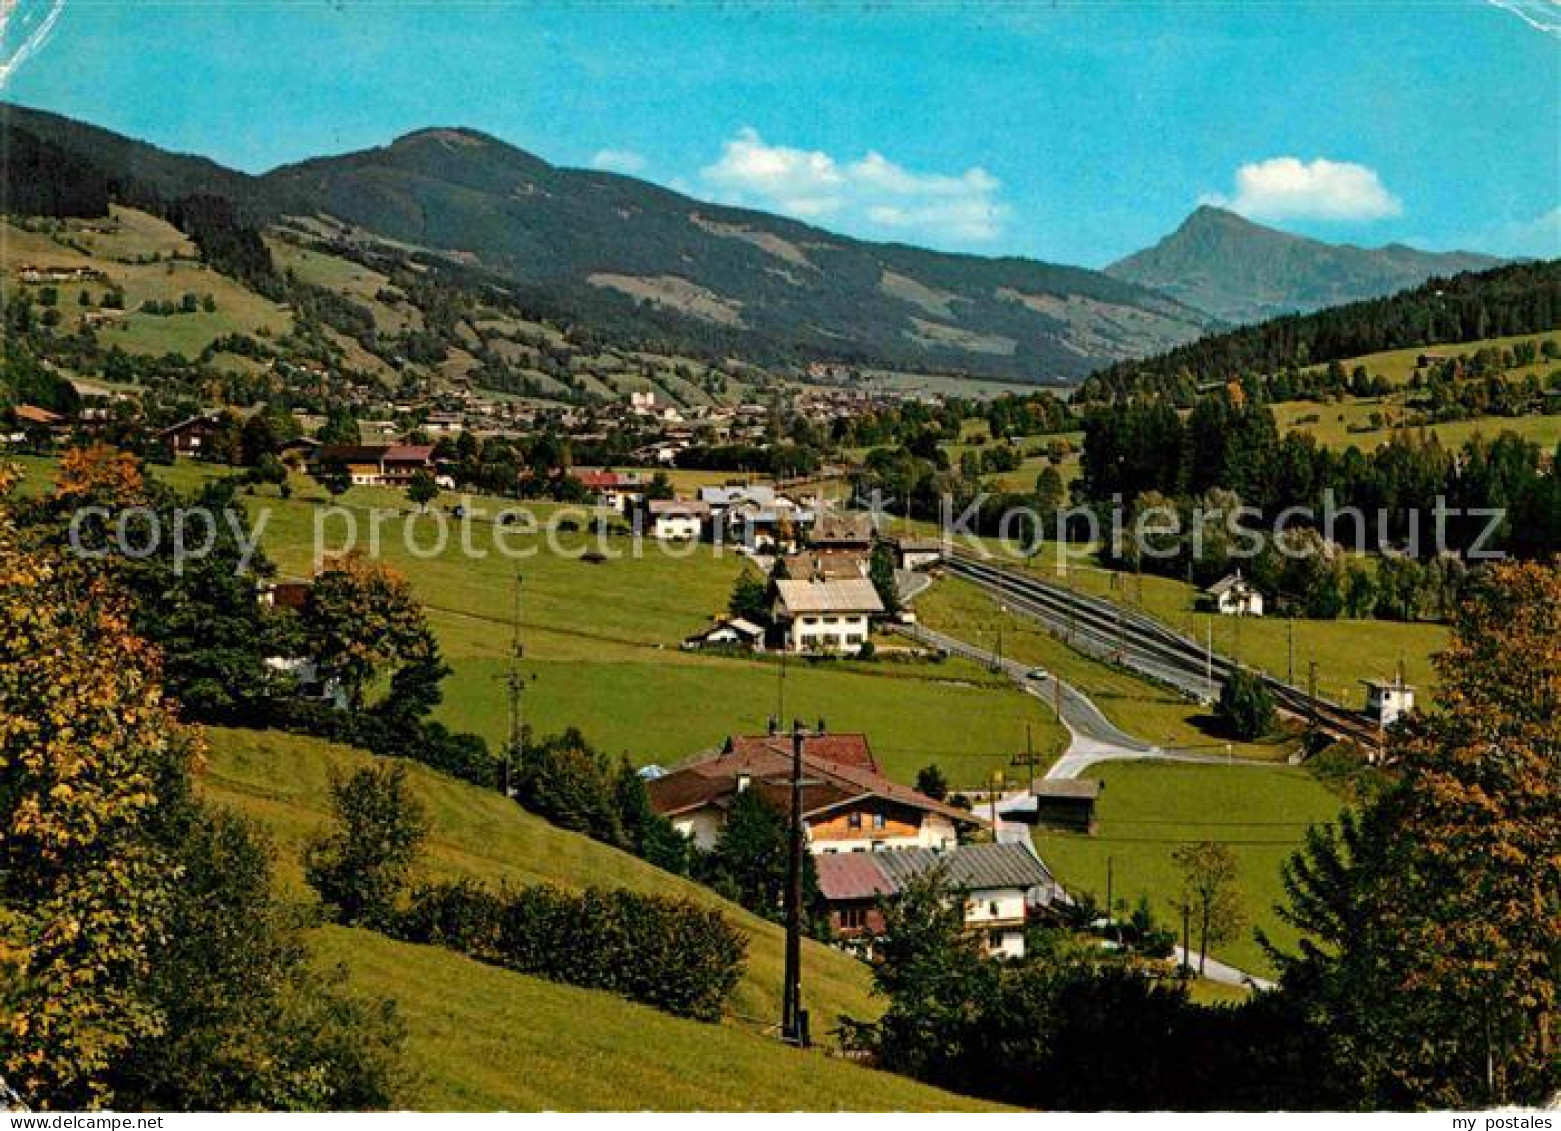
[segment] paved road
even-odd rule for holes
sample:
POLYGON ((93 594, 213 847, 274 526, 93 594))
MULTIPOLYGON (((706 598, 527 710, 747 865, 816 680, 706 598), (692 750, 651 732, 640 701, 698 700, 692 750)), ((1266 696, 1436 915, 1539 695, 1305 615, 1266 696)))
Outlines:
MULTIPOLYGON (((1075 778, 1091 765, 1108 760, 1153 760, 1269 767, 1272 763, 1256 760, 1232 758, 1222 753, 1156 746, 1137 738, 1111 723, 1087 695, 1048 672, 1040 678, 1029 678, 1033 669, 1006 657, 999 666, 1021 689, 1052 706, 1070 735, 1069 745, 1045 776, 1050 779, 1075 778)), ((921 642, 967 658, 990 668, 999 664, 994 652, 919 625, 901 627, 900 632, 921 642)))

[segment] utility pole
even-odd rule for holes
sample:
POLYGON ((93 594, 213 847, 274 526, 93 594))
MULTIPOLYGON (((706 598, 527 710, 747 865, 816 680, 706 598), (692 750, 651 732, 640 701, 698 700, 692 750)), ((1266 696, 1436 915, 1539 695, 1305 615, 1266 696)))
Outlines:
POLYGON ((1288 669, 1287 674, 1287 682, 1290 686, 1294 686, 1295 676, 1294 631, 1294 616, 1287 618, 1288 669))
POLYGON ((500 766, 500 790, 505 796, 514 797, 513 772, 515 761, 523 756, 524 734, 522 708, 524 681, 519 665, 524 653, 521 632, 521 607, 522 575, 517 571, 513 590, 512 639, 505 680, 508 702, 508 741, 500 766))
POLYGON ((1212 634, 1213 619, 1211 615, 1206 623, 1206 683, 1208 699, 1212 703, 1214 699, 1214 684, 1212 670, 1212 634))
POLYGON ((804 834, 802 814, 803 750, 808 733, 799 720, 793 722, 792 743, 792 770, 789 781, 790 795, 789 847, 785 911, 786 935, 783 998, 782 1039, 798 1047, 809 1046, 808 1015, 802 1004, 801 975, 801 947, 804 853, 804 834))
POLYGON ((1308 694, 1310 710, 1310 723, 1313 733, 1317 731, 1319 724, 1319 715, 1317 693, 1317 664, 1315 660, 1310 660, 1308 667, 1308 694))
POLYGON ((1118 663, 1125 663, 1124 612, 1119 604, 1116 609, 1116 657, 1118 663))

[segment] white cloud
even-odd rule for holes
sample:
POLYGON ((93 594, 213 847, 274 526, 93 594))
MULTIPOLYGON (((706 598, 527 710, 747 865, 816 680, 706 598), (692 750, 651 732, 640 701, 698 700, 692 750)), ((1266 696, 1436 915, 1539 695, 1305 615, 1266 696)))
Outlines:
POLYGON ((1374 170, 1362 165, 1319 158, 1307 162, 1290 155, 1242 165, 1236 172, 1234 194, 1205 194, 1201 202, 1227 208, 1255 220, 1375 220, 1402 215, 1402 202, 1388 190, 1374 170))
POLYGON ((591 159, 591 167, 600 170, 628 174, 638 174, 646 168, 647 161, 644 156, 634 151, 625 149, 604 148, 596 152, 591 159))
POLYGON ((725 143, 719 160, 701 170, 701 178, 722 202, 772 210, 806 220, 825 220, 899 236, 918 235, 955 243, 985 242, 997 238, 1011 211, 997 199, 1001 182, 977 166, 957 175, 914 172, 872 150, 856 161, 844 162, 824 152, 769 144, 753 128, 744 128, 725 143))

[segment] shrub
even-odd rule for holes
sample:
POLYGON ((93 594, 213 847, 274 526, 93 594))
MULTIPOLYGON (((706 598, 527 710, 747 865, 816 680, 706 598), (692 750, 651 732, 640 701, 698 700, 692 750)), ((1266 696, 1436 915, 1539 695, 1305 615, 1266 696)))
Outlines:
POLYGON ((1266 684, 1260 676, 1246 669, 1237 669, 1223 685, 1215 713, 1229 734, 1240 740, 1254 740, 1271 732, 1277 723, 1274 700, 1266 684))
POLYGON ((306 879, 343 924, 379 926, 390 921, 399 896, 427 830, 421 806, 409 791, 403 764, 364 766, 349 778, 332 780, 331 793, 337 828, 316 835, 306 846, 304 857, 306 879))
POLYGON ((702 908, 685 899, 600 888, 574 894, 549 886, 526 887, 494 894, 466 881, 421 887, 398 922, 400 936, 410 941, 448 946, 480 960, 522 973, 613 993, 676 1015, 707 1021, 716 1021, 742 973, 746 949, 745 938, 716 911, 702 908))

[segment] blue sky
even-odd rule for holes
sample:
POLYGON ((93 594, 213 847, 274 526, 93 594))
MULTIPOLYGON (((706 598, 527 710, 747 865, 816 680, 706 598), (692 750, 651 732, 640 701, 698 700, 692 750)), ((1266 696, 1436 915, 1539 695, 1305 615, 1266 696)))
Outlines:
POLYGON ((1222 203, 1265 223, 1335 241, 1561 256, 1561 6, 1552 0, 1439 0, 1411 3, 903 3, 760 6, 708 3, 501 4, 185 2, 67 0, 46 42, 9 77, 4 96, 254 171, 309 156, 372 146, 426 124, 478 127, 557 163, 617 168, 703 197, 780 211, 853 235, 1099 266, 1160 238, 1202 200, 1222 203))

